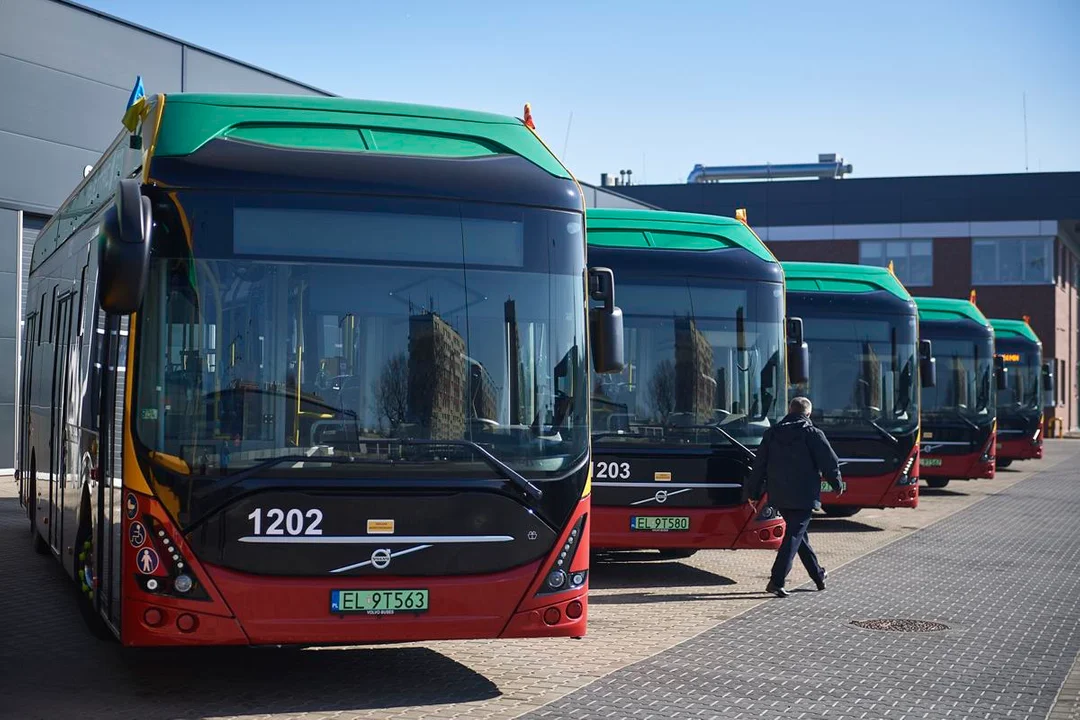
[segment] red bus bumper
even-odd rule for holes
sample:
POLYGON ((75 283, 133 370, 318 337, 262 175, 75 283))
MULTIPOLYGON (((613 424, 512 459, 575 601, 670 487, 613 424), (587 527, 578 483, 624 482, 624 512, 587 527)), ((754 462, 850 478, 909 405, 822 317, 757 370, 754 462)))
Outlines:
POLYGON ((966 479, 993 478, 995 474, 995 459, 992 454, 986 459, 986 454, 982 452, 974 452, 969 454, 957 455, 944 455, 922 454, 921 459, 920 475, 924 478, 935 477, 950 479, 966 479), (925 464, 927 460, 932 462, 936 459, 940 459, 940 465, 925 464))
POLYGON ((997 442, 997 457, 1002 459, 1013 460, 1042 459, 1043 455, 1043 444, 1041 438, 1035 439, 1027 437, 1005 439, 997 442))
POLYGON ((737 506, 705 508, 674 507, 662 509, 643 510, 625 507, 593 506, 591 543, 594 548, 611 549, 777 549, 783 540, 784 522, 781 518, 757 521, 758 510, 745 502, 737 506), (661 532, 630 531, 632 517, 645 515, 690 517, 690 530, 661 532))
POLYGON ((839 496, 832 492, 821 492, 821 501, 822 505, 851 506, 870 508, 914 508, 918 506, 919 494, 918 477, 911 478, 910 484, 901 485, 897 482, 904 474, 899 472, 875 476, 844 476, 845 492, 839 496))
MULTIPOLYGON (((195 575, 210 596, 204 601, 143 592, 130 573, 125 579, 121 641, 128 646, 227 645, 340 645, 462 639, 557 637, 580 637, 586 634, 590 517, 586 521, 567 569, 569 577, 584 572, 584 581, 572 589, 540 594, 544 582, 555 567, 558 547, 570 541, 570 533, 582 514, 590 511, 590 497, 583 498, 549 557, 508 570, 484 575, 384 577, 306 577, 255 575, 197 561, 170 524, 165 526, 175 547, 189 560, 188 572, 195 575), (427 589, 430 609, 423 612, 398 612, 394 614, 331 613, 331 591, 332 590, 427 589)), ((144 500, 156 517, 167 519, 157 502, 144 500)))

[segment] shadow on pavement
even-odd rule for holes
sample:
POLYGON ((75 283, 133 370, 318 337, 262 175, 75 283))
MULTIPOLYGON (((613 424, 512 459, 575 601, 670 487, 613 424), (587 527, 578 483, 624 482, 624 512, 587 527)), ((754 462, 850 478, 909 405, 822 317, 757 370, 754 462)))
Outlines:
POLYGON ((883 528, 871 525, 854 520, 841 518, 832 518, 825 516, 814 516, 811 528, 811 533, 850 532, 854 532, 858 533, 867 532, 882 532, 883 528))
POLYGON ((127 649, 116 644, 94 640, 85 629, 76 606, 74 585, 55 560, 37 555, 31 550, 25 515, 14 498, 0 498, 0 577, 5 580, 0 599, 0 717, 27 720, 63 718, 163 720, 313 712, 347 716, 349 711, 481 701, 500 696, 498 686, 473 670, 433 650, 419 647, 374 647, 319 650, 256 648, 127 649))
POLYGON ((765 593, 763 588, 759 591, 734 592, 730 593, 698 593, 676 594, 630 593, 611 595, 589 595, 589 605, 616 605, 649 604, 672 602, 762 599, 773 598, 771 594, 765 593))
POLYGON ((921 487, 918 494, 922 497, 967 497, 970 493, 955 490, 948 488, 937 488, 921 487))
MULTIPOLYGON (((676 561, 660 562, 621 561, 593 564, 589 577, 590 587, 597 589, 714 586, 733 585, 734 581, 729 578, 676 561)), ((590 604, 594 600, 590 597, 590 604)), ((636 555, 645 553, 632 553, 636 555)))
MULTIPOLYGON (((422 648, 324 650, 225 648, 134 650, 114 646, 83 659, 84 667, 51 667, 49 693, 11 693, 5 701, 5 710, 20 718, 101 717, 137 717, 147 720, 281 713, 334 712, 488 700, 501 695, 497 687, 486 678, 433 650, 422 648)), ((25 673, 16 668, 4 679, 15 687, 29 688, 40 681, 41 669, 25 673)))

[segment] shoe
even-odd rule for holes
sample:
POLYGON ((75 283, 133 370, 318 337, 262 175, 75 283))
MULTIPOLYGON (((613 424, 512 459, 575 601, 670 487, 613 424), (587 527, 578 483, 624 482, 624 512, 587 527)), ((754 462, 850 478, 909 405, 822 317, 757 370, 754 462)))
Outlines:
POLYGON ((820 579, 815 579, 814 581, 818 591, 824 591, 826 588, 827 571, 823 570, 820 579))
POLYGON ((777 586, 774 582, 770 581, 767 586, 765 591, 776 596, 776 597, 783 598, 789 597, 791 593, 781 586, 777 586))

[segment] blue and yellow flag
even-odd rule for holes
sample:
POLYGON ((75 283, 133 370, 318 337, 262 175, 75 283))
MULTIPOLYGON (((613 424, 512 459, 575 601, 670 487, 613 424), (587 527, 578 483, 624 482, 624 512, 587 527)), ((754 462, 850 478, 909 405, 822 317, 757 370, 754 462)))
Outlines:
POLYGON ((144 107, 146 103, 146 98, 142 78, 140 74, 137 78, 136 83, 132 90, 122 122, 124 126, 130 132, 135 132, 144 107))

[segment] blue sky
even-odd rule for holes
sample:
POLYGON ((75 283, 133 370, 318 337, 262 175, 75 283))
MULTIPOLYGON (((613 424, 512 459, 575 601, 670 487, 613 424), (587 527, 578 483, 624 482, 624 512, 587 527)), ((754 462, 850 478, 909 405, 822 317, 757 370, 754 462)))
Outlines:
POLYGON ((855 165, 855 177, 1020 172, 1025 170, 1023 96, 1027 94, 1028 164, 1031 171, 1080 171, 1080 3, 1075 0, 912 0, 894 3, 839 0, 818 2, 698 0, 600 2, 440 0, 307 0, 301 3, 276 0, 186 0, 172 3, 141 0, 83 0, 89 6, 341 95, 445 105, 520 115, 523 102, 531 102, 539 131, 581 179, 595 183, 600 172, 631 168, 636 182, 682 183, 693 165, 813 161, 819 152, 838 152, 855 165))

